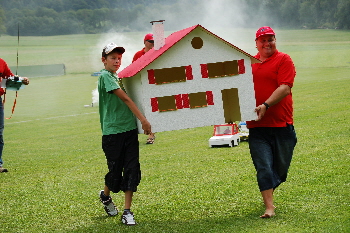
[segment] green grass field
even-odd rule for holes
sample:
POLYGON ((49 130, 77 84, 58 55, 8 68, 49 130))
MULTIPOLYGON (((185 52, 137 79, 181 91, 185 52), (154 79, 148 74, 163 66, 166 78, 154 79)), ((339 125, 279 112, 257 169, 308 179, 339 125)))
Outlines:
MULTIPOLYGON (((97 107, 84 108, 84 104, 91 104, 91 92, 96 86, 97 78, 89 75, 103 66, 99 58, 102 46, 110 41, 104 39, 110 36, 128 43, 127 51, 134 51, 143 47, 138 41, 145 33, 125 33, 121 37, 114 35, 80 35, 45 37, 21 37, 19 51, 19 65, 34 65, 64 63, 67 68, 67 75, 58 77, 32 78, 30 85, 20 91, 13 118, 5 121, 5 147, 3 157, 8 173, 0 173, 0 231, 5 232, 311 232, 350 232, 350 180, 349 175, 350 155, 349 142, 350 128, 349 124, 350 82, 350 31, 324 30, 279 30, 277 34, 277 49, 291 55, 297 68, 297 76, 293 90, 295 105, 295 124, 298 140, 287 183, 281 185, 275 192, 276 217, 269 219, 259 219, 264 209, 255 178, 255 173, 246 141, 234 148, 208 148, 208 141, 212 133, 212 126, 158 133, 155 145, 144 145, 146 135, 139 135, 143 178, 134 199, 133 208, 138 225, 134 227, 126 227, 120 223, 120 217, 107 217, 98 199, 98 192, 103 186, 103 181, 107 168, 101 145, 101 135, 97 107)), ((223 31, 216 34, 251 54, 255 54, 254 35, 255 29, 242 29, 238 31, 223 31)), ((17 37, 0 36, 1 57, 12 66, 16 66, 17 37)), ((6 96, 5 116, 10 117, 14 95, 13 91, 6 96)), ((123 208, 123 194, 112 194, 119 209, 123 208)), ((133 54, 126 52, 124 67, 133 54)))

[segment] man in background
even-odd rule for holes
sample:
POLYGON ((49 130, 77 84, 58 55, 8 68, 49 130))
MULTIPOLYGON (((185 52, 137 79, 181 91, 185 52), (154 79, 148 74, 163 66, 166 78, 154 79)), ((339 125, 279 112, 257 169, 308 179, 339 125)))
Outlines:
MULTIPOLYGON (((2 88, 0 88, 0 173, 4 172, 8 172, 8 169, 4 168, 3 169, 3 164, 2 155, 4 144, 3 138, 4 124, 4 113, 3 102, 1 97, 5 92, 6 91, 2 88)), ((9 68, 7 64, 4 60, 0 58, 0 81, 1 83, 2 79, 6 79, 14 75, 9 68)), ((22 77, 22 83, 26 85, 30 84, 29 83, 29 79, 26 77, 22 77)))
POLYGON ((135 61, 142 56, 147 52, 153 48, 154 47, 154 43, 153 34, 146 34, 144 38, 144 43, 145 47, 139 51, 135 53, 135 54, 132 61, 133 62, 135 61))

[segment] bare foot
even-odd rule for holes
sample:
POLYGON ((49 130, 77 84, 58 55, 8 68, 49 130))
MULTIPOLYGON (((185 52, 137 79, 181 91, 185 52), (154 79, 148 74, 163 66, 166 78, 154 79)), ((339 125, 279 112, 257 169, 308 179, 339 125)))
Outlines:
POLYGON ((259 217, 262 218, 270 218, 276 215, 274 214, 276 213, 264 213, 264 214, 259 217))
POLYGON ((274 216, 275 216, 275 214, 274 209, 276 208, 274 205, 272 209, 266 209, 265 213, 264 214, 259 217, 261 218, 270 218, 274 216))

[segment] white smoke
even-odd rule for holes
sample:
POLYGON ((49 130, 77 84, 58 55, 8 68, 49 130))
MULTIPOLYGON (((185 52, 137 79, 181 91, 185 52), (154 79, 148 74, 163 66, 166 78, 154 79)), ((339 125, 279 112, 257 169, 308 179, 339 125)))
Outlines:
MULTIPOLYGON (((133 57, 135 53, 143 48, 143 36, 145 35, 139 32, 135 33, 127 33, 128 35, 127 37, 124 33, 110 32, 102 35, 94 50, 90 52, 92 57, 91 66, 94 70, 99 71, 103 68, 103 64, 101 60, 101 56, 104 46, 112 42, 116 43, 117 45, 125 48, 125 52, 122 58, 122 64, 117 72, 122 70, 126 67, 131 64, 133 57)), ((93 106, 98 105, 98 99, 97 81, 96 83, 96 88, 92 92, 92 102, 93 106)), ((150 31, 144 34, 146 34, 151 32, 151 27, 150 26, 150 31)))
MULTIPOLYGON (((145 25, 145 22, 150 22, 154 20, 165 20, 164 24, 165 36, 166 37, 173 32, 199 24, 215 34, 249 53, 256 54, 254 39, 255 29, 248 30, 250 32, 239 30, 247 25, 252 25, 247 15, 244 14, 247 8, 245 1, 239 0, 211 0, 207 1, 197 0, 179 0, 179 4, 164 6, 159 11, 156 4, 152 9, 148 8, 144 9, 143 14, 140 15, 133 21, 135 25, 145 25)), ((122 65, 119 70, 123 70, 126 66, 130 65, 134 54, 143 48, 143 38, 145 34, 152 32, 152 25, 149 23, 149 26, 144 28, 142 32, 133 32, 125 33, 111 32, 102 35, 92 54, 92 67, 96 70, 100 70, 104 67, 100 58, 103 47, 108 43, 113 42, 123 47, 127 50, 123 55, 122 65)), ((92 91, 92 99, 94 104, 98 104, 98 94, 97 89, 92 91)), ((256 29, 262 26, 260 22, 256 22, 256 29)))
POLYGON ((98 90, 96 87, 93 91, 92 89, 92 106, 97 106, 99 101, 99 95, 98 90))

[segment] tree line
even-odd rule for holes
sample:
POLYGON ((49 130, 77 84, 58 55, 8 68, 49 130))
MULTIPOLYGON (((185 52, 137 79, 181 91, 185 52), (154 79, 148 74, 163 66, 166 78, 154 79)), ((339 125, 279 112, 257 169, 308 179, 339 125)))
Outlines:
MULTIPOLYGON (((167 20, 167 30, 175 30, 181 20, 198 24, 206 15, 205 9, 206 5, 214 1, 188 0, 10 0, 0 0, 0 34, 17 35, 19 26, 21 36, 42 36, 89 33, 100 33, 107 32, 112 29, 116 31, 138 31, 150 29, 149 21, 163 19, 167 20)), ((350 0, 215 0, 220 5, 214 8, 219 9, 216 14, 221 14, 220 9, 226 14, 231 15, 240 14, 244 20, 237 22, 232 22, 232 26, 239 27, 256 27, 257 23, 275 27, 295 29, 300 28, 327 28, 350 29, 350 0)), ((214 22, 216 16, 211 16, 214 22)))

